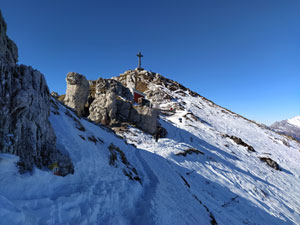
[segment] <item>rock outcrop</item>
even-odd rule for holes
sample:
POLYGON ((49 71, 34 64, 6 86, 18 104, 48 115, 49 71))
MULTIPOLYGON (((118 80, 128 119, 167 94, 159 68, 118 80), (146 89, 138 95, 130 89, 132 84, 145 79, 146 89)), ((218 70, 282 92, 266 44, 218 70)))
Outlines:
POLYGON ((95 91, 93 95, 94 100, 92 102, 89 107, 89 118, 93 121, 108 125, 115 124, 122 120, 122 115, 124 118, 128 118, 128 112, 131 106, 130 101, 132 101, 133 97, 130 91, 119 82, 114 80, 108 79, 99 78, 93 85, 95 86, 91 89, 95 91))
POLYGON ((165 91, 160 88, 158 90, 156 85, 160 85, 171 91, 180 90, 184 91, 188 90, 188 89, 176 82, 166 78, 161 75, 157 73, 151 72, 144 70, 134 70, 129 70, 117 77, 111 78, 117 80, 125 86, 129 88, 133 88, 137 90, 146 94, 148 99, 150 99, 153 105, 158 105, 167 101, 170 101, 174 98, 165 91))
POLYGON ((77 73, 68 73, 66 80, 67 82, 67 91, 64 99, 64 103, 75 110, 79 116, 86 116, 91 120, 95 122, 111 126, 117 126, 123 123, 128 123, 134 125, 144 131, 151 134, 155 134, 159 125, 157 119, 160 111, 154 107, 153 108, 133 104, 133 95, 131 91, 133 89, 146 94, 154 106, 173 98, 164 91, 160 89, 155 89, 156 85, 152 84, 163 84, 166 88, 173 89, 182 88, 187 91, 187 89, 175 82, 165 78, 157 73, 149 72, 145 70, 128 70, 125 73, 111 79, 106 79, 100 78, 95 81, 87 81, 84 76, 77 73))
POLYGON ((56 149, 56 138, 52 126, 48 120, 50 109, 50 93, 43 75, 38 71, 30 67, 22 65, 16 65, 18 53, 15 45, 6 35, 6 24, 0 14, 0 24, 1 28, 0 33, 0 88, 0 152, 14 154, 20 157, 19 166, 20 172, 31 171, 35 165, 39 168, 44 168, 56 162, 59 166, 61 175, 66 175, 74 172, 73 165, 68 155, 64 155, 60 151, 56 149))
POLYGON ((66 95, 64 99, 64 103, 75 110, 79 116, 83 116, 85 111, 85 105, 87 101, 89 93, 89 83, 83 75, 73 72, 69 72, 66 77, 67 87, 66 95))
MULTIPOLYGON (((151 134, 155 134, 159 125, 157 121, 159 113, 159 104, 173 103, 170 107, 181 110, 185 107, 180 102, 174 103, 171 92, 174 92, 182 96, 186 96, 187 94, 196 95, 195 93, 176 82, 166 78, 157 73, 139 69, 134 70, 129 70, 119 76, 108 79, 99 78, 97 81, 88 81, 81 75, 74 73, 68 74, 67 79, 68 84, 66 97, 64 101, 66 105, 74 109, 79 116, 88 116, 89 119, 96 122, 112 126, 119 125, 124 122, 135 125, 142 130, 151 134), (147 99, 151 101, 152 108, 144 106, 134 105, 133 102, 132 90, 136 90, 145 94, 147 99), (87 89, 90 92, 87 94, 87 89)), ((163 134, 166 135, 165 129, 163 134)))
POLYGON ((0 62, 4 63, 5 64, 12 65, 12 66, 16 64, 18 60, 18 50, 16 44, 6 35, 7 27, 6 23, 4 20, 0 10, 0 62))
POLYGON ((51 96, 57 99, 58 99, 59 95, 57 92, 52 91, 51 94, 51 96))
POLYGON ((159 75, 155 73, 144 70, 141 71, 136 69, 137 70, 128 70, 124 73, 117 77, 115 77, 111 78, 117 80, 120 82, 125 86, 129 88, 133 88, 141 92, 146 93, 149 89, 150 82, 151 83, 155 83, 155 80, 159 75))
POLYGON ((148 106, 133 106, 133 107, 130 112, 130 116, 129 121, 130 121, 136 124, 137 127, 146 132, 151 134, 155 134, 157 130, 158 124, 157 119, 159 114, 159 110, 147 107, 148 106))
POLYGON ((124 86, 119 82, 113 79, 105 79, 99 78, 95 83, 94 92, 95 90, 94 99, 89 108, 89 119, 96 122, 108 125, 114 125, 119 124, 123 122, 128 122, 133 124, 148 133, 153 134, 156 132, 157 126, 158 110, 154 109, 144 106, 133 106, 132 102, 133 98, 132 94, 128 88, 124 86))
POLYGON ((276 170, 281 170, 277 162, 276 162, 270 158, 266 157, 259 157, 259 159, 267 164, 267 165, 276 170))

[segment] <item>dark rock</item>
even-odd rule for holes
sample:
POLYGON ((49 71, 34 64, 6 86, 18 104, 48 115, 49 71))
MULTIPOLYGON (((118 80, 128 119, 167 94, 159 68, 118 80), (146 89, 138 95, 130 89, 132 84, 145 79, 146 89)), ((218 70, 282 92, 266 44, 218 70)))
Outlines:
POLYGON ((193 148, 189 148, 187 149, 182 152, 176 153, 177 156, 182 156, 186 157, 189 153, 189 155, 194 154, 200 154, 204 155, 204 154, 203 152, 193 148))
POLYGON ((235 136, 224 135, 224 137, 227 137, 231 139, 237 144, 242 146, 247 147, 248 151, 255 152, 255 149, 250 145, 249 145, 242 140, 242 139, 235 136))
POLYGON ((277 162, 276 162, 270 158, 266 157, 259 157, 260 160, 266 163, 267 163, 267 165, 276 170, 280 170, 280 168, 277 162))

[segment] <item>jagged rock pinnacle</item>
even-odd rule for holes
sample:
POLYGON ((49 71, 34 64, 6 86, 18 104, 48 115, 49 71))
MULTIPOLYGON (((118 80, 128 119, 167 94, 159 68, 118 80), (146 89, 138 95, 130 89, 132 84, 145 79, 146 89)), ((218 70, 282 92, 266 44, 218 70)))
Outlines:
POLYGON ((67 85, 67 90, 64 102, 68 107, 74 108, 79 116, 81 116, 84 114, 84 110, 85 104, 87 101, 89 93, 89 84, 84 75, 79 74, 74 72, 69 72, 67 75, 66 79, 67 85))

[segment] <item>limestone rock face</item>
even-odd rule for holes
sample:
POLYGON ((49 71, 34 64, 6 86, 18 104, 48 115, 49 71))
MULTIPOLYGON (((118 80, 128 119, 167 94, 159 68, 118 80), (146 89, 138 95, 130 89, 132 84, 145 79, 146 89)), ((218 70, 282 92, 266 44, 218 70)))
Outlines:
POLYGON ((149 84, 153 82, 156 76, 156 74, 152 72, 149 72, 145 70, 139 70, 135 69, 137 70, 129 70, 117 77, 115 77, 111 78, 117 80, 120 82, 125 86, 129 88, 133 88, 141 92, 147 92, 145 91, 149 90, 149 84))
POLYGON ((116 95, 121 97, 121 96, 125 99, 129 101, 132 101, 133 98, 132 94, 129 89, 124 86, 119 82, 115 80, 111 79, 107 79, 99 78, 96 82, 96 91, 95 96, 96 98, 102 95, 102 94, 111 93, 115 93, 116 95))
POLYGON ((6 64, 15 65, 18 60, 18 50, 16 45, 11 39, 10 40, 6 34, 7 28, 7 26, 2 16, 1 11, 0 12, 0 61, 6 64))
POLYGON ((1 64, 0 71, 0 78, 1 82, 0 89, 0 141, 0 148, 1 152, 14 154, 20 156, 19 168, 21 172, 32 169, 35 164, 39 169, 56 162, 59 164, 61 174, 65 175, 74 171, 72 163, 69 156, 61 154, 56 148, 56 137, 52 127, 48 120, 49 115, 50 95, 47 85, 42 74, 36 70, 26 66, 11 66, 1 64))
POLYGON ((123 85, 129 88, 133 88, 137 90, 146 94, 148 99, 150 99, 153 105, 160 104, 172 99, 173 98, 160 88, 158 90, 156 85, 161 85, 173 91, 179 88, 185 88, 178 83, 165 78, 157 73, 151 72, 144 70, 134 69, 136 70, 129 70, 117 77, 113 77, 113 79, 120 81, 123 85))
MULTIPOLYGON (((125 72, 125 74, 111 79, 106 79, 100 78, 95 81, 87 81, 84 76, 76 73, 69 73, 66 78, 67 84, 67 91, 64 103, 75 110, 79 116, 87 114, 89 119, 95 122, 107 125, 119 125, 125 122, 132 124, 144 131, 151 134, 155 134, 157 130, 158 124, 157 119, 159 114, 159 110, 144 106, 133 106, 133 96, 129 88, 133 88, 139 91, 153 93, 148 87, 155 79, 161 82, 159 75, 143 70, 130 70, 125 72), (88 113, 83 111, 88 108, 88 113)), ((162 95, 161 98, 166 99, 166 95, 162 95)))
POLYGON ((157 119, 159 114, 159 110, 150 108, 145 106, 134 106, 130 113, 130 117, 129 121, 131 121, 135 123, 137 127, 146 132, 151 134, 155 134, 157 130, 158 124, 157 119))
POLYGON ((52 127, 48 119, 50 110, 50 94, 45 80, 42 74, 38 71, 23 65, 19 66, 15 64, 17 60, 17 49, 13 43, 6 36, 6 25, 0 15, 0 24, 1 28, 0 33, 0 152, 14 154, 20 157, 19 166, 20 172, 24 172, 32 169, 34 165, 40 168, 46 167, 54 163, 58 163, 61 175, 66 175, 74 171, 72 163, 68 155, 63 155, 60 151, 56 149, 56 137, 52 127))
POLYGON ((132 94, 128 88, 124 86, 119 82, 113 79, 106 79, 100 78, 96 81, 95 88, 95 99, 91 104, 89 108, 89 118, 93 121, 108 125, 121 124, 119 123, 126 122, 131 123, 135 125, 142 130, 146 132, 155 135, 158 123, 157 120, 159 111, 145 106, 133 106, 132 102, 133 98, 132 94))
POLYGON ((71 72, 67 74, 66 80, 67 84, 67 88, 66 95, 64 99, 64 103, 75 110, 80 117, 84 114, 85 103, 86 104, 89 94, 89 83, 86 78, 82 75, 74 72, 71 72))
POLYGON ((131 93, 128 88, 124 87, 121 83, 115 80, 99 78, 96 82, 95 87, 95 100, 91 104, 89 108, 89 118, 93 121, 98 122, 109 125, 117 123, 122 118, 119 116, 128 117, 131 106, 131 104, 126 104, 126 102, 132 101, 133 97, 131 93))

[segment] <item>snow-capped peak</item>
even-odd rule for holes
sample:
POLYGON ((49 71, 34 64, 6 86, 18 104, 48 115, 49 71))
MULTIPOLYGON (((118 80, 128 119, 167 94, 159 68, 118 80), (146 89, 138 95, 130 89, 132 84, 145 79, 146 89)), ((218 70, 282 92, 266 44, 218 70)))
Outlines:
POLYGON ((291 124, 300 128, 300 116, 296 116, 292 118, 287 120, 287 122, 291 124))

